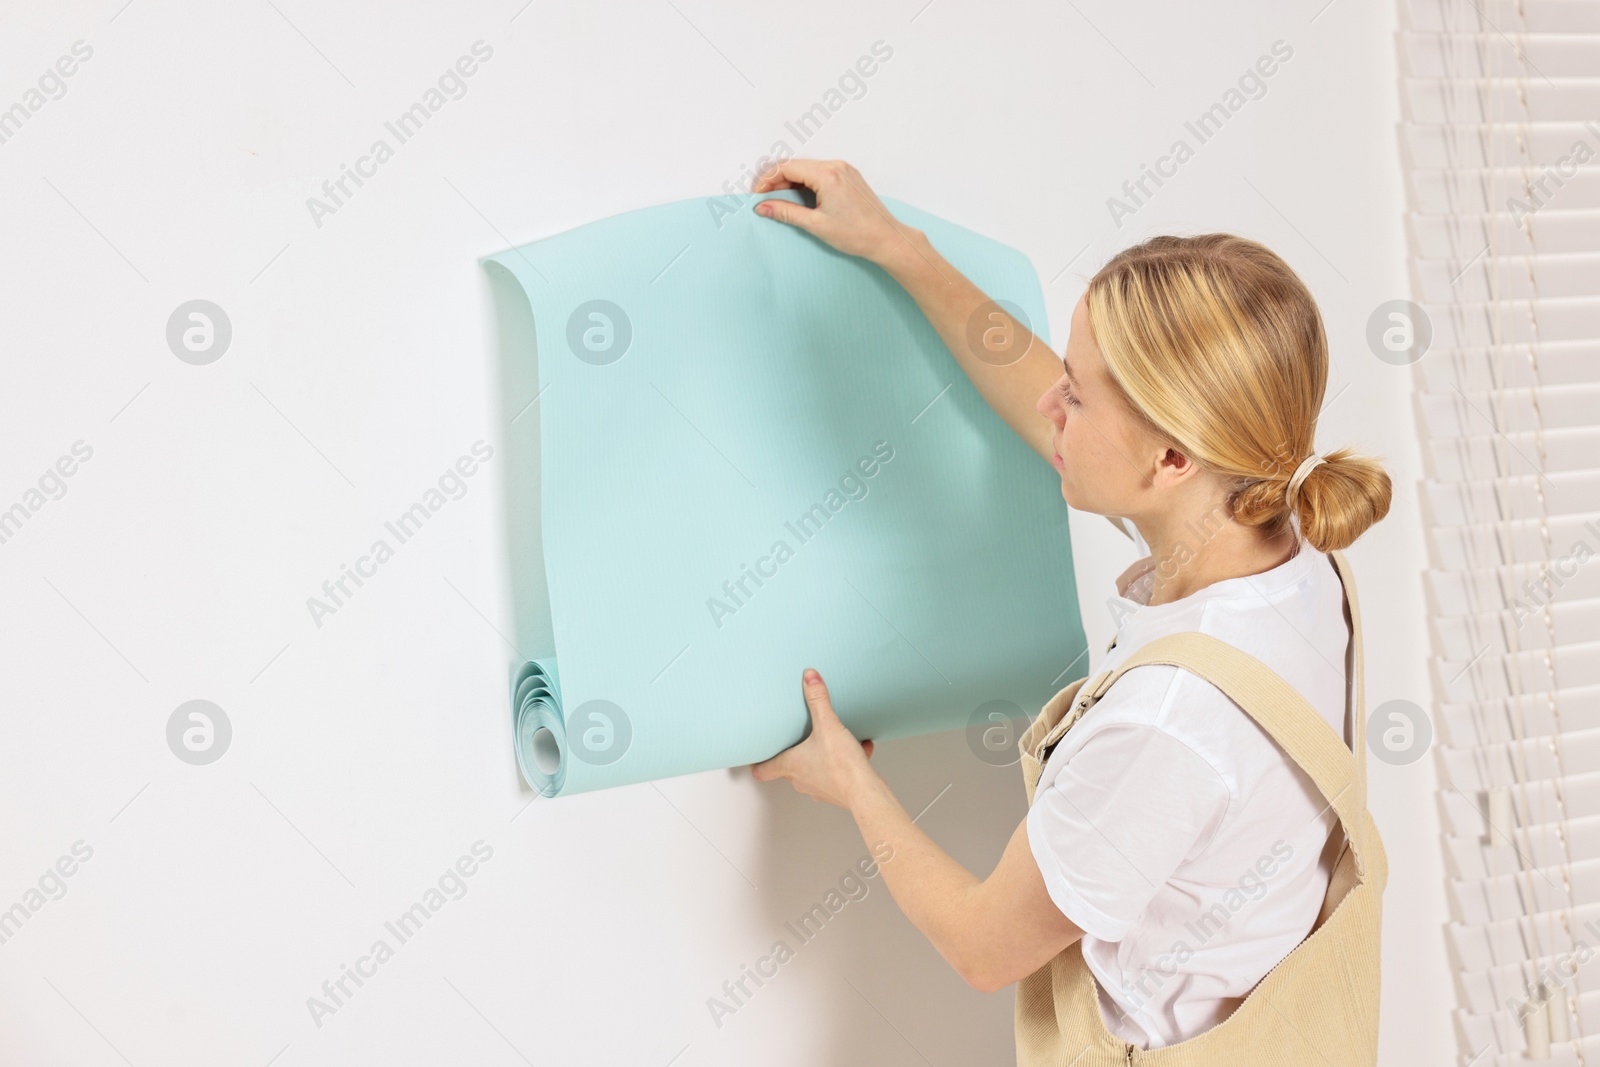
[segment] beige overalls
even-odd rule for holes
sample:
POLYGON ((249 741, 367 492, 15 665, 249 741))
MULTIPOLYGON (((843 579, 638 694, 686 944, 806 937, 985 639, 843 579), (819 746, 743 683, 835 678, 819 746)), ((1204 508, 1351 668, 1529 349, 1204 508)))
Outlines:
POLYGON ((1147 1052, 1108 1032, 1101 1015, 1096 985, 1076 943, 1017 985, 1015 1027, 1018 1067, 1283 1067, 1373 1067, 1377 1054, 1381 896, 1387 877, 1386 855, 1366 805, 1365 718, 1359 610, 1353 581, 1341 552, 1329 554, 1344 588, 1347 620, 1351 630, 1346 675, 1353 721, 1354 752, 1303 697, 1258 659, 1200 632, 1169 635, 1148 643, 1117 669, 1074 682, 1053 696, 1021 739, 1021 763, 1030 806, 1046 757, 1069 728, 1124 672, 1149 663, 1178 666, 1214 684, 1251 716, 1313 781, 1338 816, 1345 837, 1320 914, 1310 934, 1257 984, 1227 1020, 1190 1040, 1147 1052))

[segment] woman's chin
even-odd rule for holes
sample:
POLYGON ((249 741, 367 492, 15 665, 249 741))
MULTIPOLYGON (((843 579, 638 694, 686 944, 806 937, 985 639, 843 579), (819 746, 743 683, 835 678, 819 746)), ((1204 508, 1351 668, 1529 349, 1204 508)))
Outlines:
POLYGON ((1108 510, 1106 505, 1092 498, 1087 498, 1075 487, 1063 480, 1061 487, 1061 496, 1070 509, 1083 513, 1102 515, 1111 515, 1112 511, 1108 510))

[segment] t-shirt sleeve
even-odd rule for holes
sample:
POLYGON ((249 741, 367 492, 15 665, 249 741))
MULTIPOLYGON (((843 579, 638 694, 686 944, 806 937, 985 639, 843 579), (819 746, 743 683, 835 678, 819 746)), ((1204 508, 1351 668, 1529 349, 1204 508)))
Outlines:
POLYGON ((1048 787, 1039 790, 1026 818, 1028 841, 1051 897, 1065 916, 1094 938, 1115 943, 1133 926, 1162 885, 1214 835, 1229 804, 1229 788, 1213 766, 1179 740, 1153 726, 1119 723, 1100 728, 1073 753, 1048 787))

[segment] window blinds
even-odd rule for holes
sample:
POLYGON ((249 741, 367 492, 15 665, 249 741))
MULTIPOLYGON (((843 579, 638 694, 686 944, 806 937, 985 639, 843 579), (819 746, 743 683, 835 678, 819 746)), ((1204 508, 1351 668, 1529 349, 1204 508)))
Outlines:
MULTIPOLYGON (((1422 489, 1429 544, 1429 596, 1441 810, 1450 913, 1446 934, 1457 977, 1459 1062, 1477 1067, 1539 1061, 1600 1066, 1600 3, 1588 0, 1401 0, 1402 155, 1407 174, 1412 285, 1431 330, 1431 345, 1413 365, 1426 474, 1422 489)), ((1429 937, 1432 931, 1389 931, 1388 937, 1429 937)))

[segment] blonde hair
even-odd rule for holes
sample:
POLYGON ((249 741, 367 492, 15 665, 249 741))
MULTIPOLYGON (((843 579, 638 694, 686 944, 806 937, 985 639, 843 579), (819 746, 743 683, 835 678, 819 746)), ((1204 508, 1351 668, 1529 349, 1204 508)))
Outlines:
POLYGON ((1346 548, 1389 511, 1392 484, 1381 463, 1347 448, 1331 452, 1305 476, 1291 505, 1286 492, 1297 467, 1314 453, 1315 428, 1327 380, 1327 342, 1319 310, 1303 282, 1279 256, 1259 243, 1227 233, 1191 237, 1159 236, 1118 253, 1090 281, 1085 298, 1091 330, 1111 375, 1134 412, 1203 468, 1231 481, 1225 507, 1233 519, 1268 536, 1281 532, 1295 514, 1304 540, 1322 552, 1346 548))

